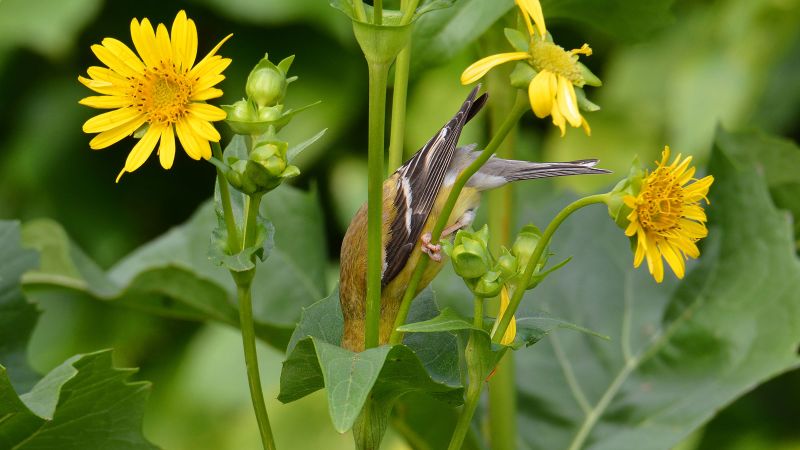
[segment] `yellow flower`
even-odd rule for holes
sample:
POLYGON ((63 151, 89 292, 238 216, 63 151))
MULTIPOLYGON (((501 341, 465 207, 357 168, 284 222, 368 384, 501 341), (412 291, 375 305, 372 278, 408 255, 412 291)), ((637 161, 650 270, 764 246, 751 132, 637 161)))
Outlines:
POLYGON ((624 233, 628 236, 635 236, 636 248, 634 259, 634 267, 638 267, 646 256, 649 271, 657 282, 662 282, 664 274, 662 256, 678 278, 683 278, 685 271, 685 261, 688 257, 695 258, 699 257, 699 251, 695 243, 707 235, 706 216, 700 200, 708 201, 706 196, 713 181, 713 176, 707 176, 699 180, 694 178, 695 168, 690 166, 691 156, 681 160, 681 154, 677 155, 672 163, 668 165, 670 154, 669 147, 665 147, 656 170, 645 175, 638 195, 626 195, 623 200, 626 206, 633 209, 627 217, 629 224, 624 233))
MULTIPOLYGON (((493 336, 501 319, 505 313, 510 303, 510 298, 508 290, 505 286, 503 286, 500 295, 500 306, 498 315, 492 331, 493 336)), ((502 345, 509 345, 513 344, 516 334, 516 321, 513 316, 500 342, 502 345)))
POLYGON ((528 85, 528 95, 532 110, 540 118, 551 116, 554 125, 558 126, 563 137, 567 123, 574 127, 583 127, 588 136, 591 132, 589 125, 580 112, 575 90, 575 86, 582 87, 587 83, 584 70, 578 63, 578 54, 591 55, 592 49, 585 43, 581 48, 568 51, 550 41, 548 37, 540 3, 536 0, 516 0, 527 28, 530 41, 527 51, 521 51, 491 55, 472 64, 461 75, 461 84, 470 84, 481 78, 491 69, 506 62, 526 60, 537 73, 528 85))
POLYGON ((132 41, 138 55, 122 42, 113 38, 105 38, 100 45, 92 45, 92 52, 108 67, 91 66, 87 71, 89 78, 78 76, 80 82, 101 95, 86 97, 80 103, 94 108, 114 110, 97 115, 84 123, 83 132, 98 133, 90 142, 90 147, 95 150, 105 148, 132 134, 141 127, 146 126, 144 133, 130 153, 116 181, 126 172, 133 172, 145 162, 159 142, 158 154, 161 166, 168 170, 173 164, 175 153, 175 133, 187 155, 196 160, 211 158, 210 141, 218 142, 221 137, 211 122, 225 119, 226 112, 204 101, 219 97, 224 93, 214 86, 224 79, 222 73, 232 60, 214 54, 231 35, 224 38, 196 65, 197 31, 193 21, 181 10, 176 17, 169 33, 164 24, 158 24, 155 31, 146 17, 141 23, 133 19, 130 26, 132 41))

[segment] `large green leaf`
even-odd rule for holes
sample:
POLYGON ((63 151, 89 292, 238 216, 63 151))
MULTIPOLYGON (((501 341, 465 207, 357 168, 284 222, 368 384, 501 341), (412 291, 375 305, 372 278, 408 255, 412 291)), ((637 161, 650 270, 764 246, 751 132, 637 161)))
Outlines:
MULTIPOLYGON (((535 306, 612 336, 611 343, 560 332, 549 339, 550 345, 538 345, 531 351, 517 353, 519 376, 520 426, 524 439, 532 448, 653 449, 671 448, 713 416, 721 408, 765 380, 800 365, 797 353, 800 335, 800 271, 787 215, 774 207, 759 163, 762 153, 798 150, 755 135, 730 135, 720 131, 709 168, 716 180, 710 191, 709 232, 700 261, 680 284, 668 282, 658 286, 643 269, 633 270, 627 240, 600 207, 578 213, 558 232, 552 251, 575 256, 569 268, 551 276, 536 289, 535 306)), ((774 167, 788 177, 798 166, 774 167)))
POLYGON ((0 287, 0 363, 11 371, 9 376, 14 387, 20 390, 27 390, 37 381, 38 375, 30 368, 27 358, 27 344, 39 315, 36 307, 25 299, 20 288, 20 278, 24 272, 36 266, 38 259, 36 253, 22 248, 20 244, 19 222, 0 221, 0 287))
MULTIPOLYGON (((327 389, 331 419, 337 431, 344 432, 351 428, 368 398, 380 411, 378 415, 387 418, 395 401, 403 395, 419 391, 453 406, 462 402, 462 391, 458 369, 458 346, 454 336, 447 333, 414 334, 407 336, 403 345, 390 346, 386 345, 356 353, 339 347, 342 333, 343 321, 339 306, 338 290, 305 310, 289 345, 281 376, 281 388, 278 399, 286 404, 325 387, 327 389)), ((431 291, 425 291, 414 303, 410 315, 416 321, 433 317, 437 312, 431 291)))
POLYGON ((134 369, 116 369, 112 366, 110 350, 95 353, 75 356, 54 369, 38 382, 28 393, 18 396, 10 382, 4 366, 0 367, 0 448, 19 450, 41 450, 57 448, 61 450, 121 450, 156 449, 141 434, 141 424, 145 401, 150 391, 150 384, 146 382, 127 382, 134 369))
MULTIPOLYGON (((35 221, 25 225, 23 234, 27 243, 39 249, 42 255, 42 269, 25 274, 25 291, 35 298, 41 296, 72 296, 112 302, 165 316, 196 320, 216 320, 233 325, 238 324, 238 314, 235 303, 235 287, 229 273, 211 262, 208 255, 211 233, 217 222, 212 203, 208 201, 188 221, 140 248, 105 272, 72 243, 62 228, 54 222, 46 220, 35 221)), ((299 306, 310 304, 324 293, 325 238, 322 227, 322 215, 315 194, 302 192, 285 185, 266 195, 260 212, 275 225, 275 247, 266 261, 260 264, 252 286, 257 336, 278 348, 285 346, 298 315, 299 306)))

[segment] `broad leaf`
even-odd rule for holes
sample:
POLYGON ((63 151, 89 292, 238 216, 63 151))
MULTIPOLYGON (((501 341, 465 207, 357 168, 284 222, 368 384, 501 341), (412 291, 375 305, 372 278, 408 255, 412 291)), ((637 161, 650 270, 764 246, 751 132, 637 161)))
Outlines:
MULTIPOLYGON (((337 290, 332 295, 304 310, 302 317, 289 345, 281 376, 281 388, 278 399, 285 403, 296 400, 324 387, 327 388, 331 419, 337 431, 344 432, 352 427, 369 396, 382 417, 387 418, 395 401, 409 392, 421 392, 452 405, 462 402, 462 390, 459 384, 457 345, 455 336, 445 333, 407 336, 404 345, 390 346, 386 345, 357 353, 339 347, 343 325, 337 290)), ((436 314, 435 304, 429 290, 425 292, 415 301, 410 315, 418 319, 429 318, 436 314)))
POLYGON ((134 369, 116 369, 112 366, 110 350, 75 356, 54 369, 37 383, 28 393, 18 396, 10 382, 4 366, 0 367, 0 448, 20 450, 40 450, 57 448, 61 450, 101 450, 112 449, 126 450, 155 449, 140 432, 145 400, 149 394, 150 384, 146 382, 127 382, 134 369))
MULTIPOLYGON (((716 180, 710 191, 709 236, 703 246, 701 260, 677 287, 673 281, 658 285, 649 276, 645 268, 634 270, 627 240, 601 207, 579 212, 558 232, 551 248, 556 253, 574 255, 572 266, 549 277, 536 291, 534 304, 573 321, 611 335, 614 340, 606 342, 561 332, 529 351, 516 354, 520 372, 533 375, 519 378, 520 428, 527 445, 535 448, 656 449, 671 448, 712 417, 721 408, 763 381, 800 365, 797 350, 800 340, 800 268, 787 215, 774 207, 759 163, 762 153, 790 149, 769 139, 719 132, 709 169, 716 180)), ((798 167, 787 166, 773 169, 790 176, 798 167)))
MULTIPOLYGON (((25 224, 23 232, 26 243, 40 250, 42 257, 42 266, 39 270, 27 273, 24 278, 26 292, 34 298, 41 296, 69 296, 112 302, 165 316, 196 320, 215 320, 234 325, 238 324, 238 314, 235 301, 235 287, 229 273, 209 260, 209 240, 217 221, 212 203, 207 202, 188 221, 140 248, 105 272, 73 244, 62 228, 53 221, 41 220, 25 224)), ((254 315, 257 335, 266 342, 278 348, 284 347, 298 318, 298 306, 306 305, 321 297, 324 290, 325 243, 320 210, 315 194, 308 194, 287 186, 283 186, 266 195, 260 212, 275 225, 275 243, 268 259, 259 265, 253 284, 254 315)))
POLYGON ((29 366, 27 358, 27 344, 39 315, 37 308, 25 299, 20 288, 20 280, 24 272, 35 267, 38 261, 37 253, 22 248, 20 244, 20 228, 18 222, 0 221, 0 288, 0 363, 8 369, 11 382, 16 389, 27 390, 34 384, 39 377, 29 366))

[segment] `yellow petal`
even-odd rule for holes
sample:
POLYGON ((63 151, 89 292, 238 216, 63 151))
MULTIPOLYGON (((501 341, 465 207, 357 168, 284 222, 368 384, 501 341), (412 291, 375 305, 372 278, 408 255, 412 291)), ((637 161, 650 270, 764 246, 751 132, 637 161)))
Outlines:
POLYGON ((193 93, 189 100, 196 101, 203 101, 211 99, 220 97, 223 95, 223 91, 217 88, 211 88, 193 93))
POLYGON ((552 104, 551 116, 553 124, 559 127, 561 133, 561 137, 564 137, 566 129, 565 128, 566 122, 563 115, 561 114, 557 101, 552 104))
POLYGON ((188 123, 195 135, 195 138, 199 137, 203 139, 217 142, 221 139, 219 132, 207 121, 198 119, 192 114, 184 116, 184 120, 188 123))
POLYGON ((556 93, 557 83, 556 75, 548 70, 543 70, 534 77, 529 86, 528 92, 531 105, 534 112, 537 117, 542 118, 546 117, 551 114, 554 98, 556 93))
MULTIPOLYGON (((510 299, 508 289, 504 286, 501 291, 499 299, 500 299, 500 306, 496 324, 497 325, 506 312, 507 309, 510 303, 510 299)), ((500 342, 502 345, 509 345, 513 344, 516 334, 516 321, 513 316, 500 342)))
POLYGON ((668 241, 659 246, 659 247, 664 258, 677 277, 677 278, 682 279, 685 273, 685 265, 684 261, 675 251, 668 241))
MULTIPOLYGON (((201 80, 206 77, 212 77, 221 73, 228 67, 231 62, 231 58, 223 58, 217 55, 212 58, 204 62, 202 66, 198 65, 197 70, 193 71, 193 76, 201 80)), ((200 88, 195 88, 199 90, 200 88)))
POLYGON ((119 40, 112 38, 104 38, 101 44, 114 54, 118 58, 135 71, 141 73, 144 71, 144 65, 137 55, 127 46, 119 40))
POLYGON ((98 58, 102 62, 112 70, 126 77, 138 77, 140 73, 120 59, 114 53, 104 46, 95 44, 91 46, 92 51, 98 58))
POLYGON ((132 41, 139 55, 147 66, 151 67, 156 66, 159 62, 159 55, 156 44, 155 37, 155 33, 148 19, 144 18, 141 23, 133 19, 130 26, 132 41))
POLYGON ((192 131, 188 123, 183 119, 182 119, 175 123, 175 130, 177 135, 184 150, 191 159, 198 160, 201 158, 200 147, 196 142, 192 131))
POLYGON ((199 91, 203 91, 214 86, 225 79, 225 75, 218 74, 216 75, 204 76, 197 82, 193 88, 199 91))
POLYGON ((517 5, 528 15, 530 16, 537 28, 542 38, 546 37, 546 28, 541 5, 538 0, 516 0, 517 5))
POLYGON ((170 169, 173 165, 175 153, 175 139, 173 129, 170 124, 162 129, 160 139, 160 145, 158 153, 160 163, 164 169, 170 169))
POLYGON ((78 80, 87 87, 98 93, 108 95, 124 95, 124 89, 115 86, 111 83, 104 81, 88 79, 79 75, 78 80))
POLYGON ((171 38, 172 57, 176 70, 181 71, 184 66, 184 56, 186 52, 187 38, 186 40, 187 22, 187 18, 184 10, 179 11, 174 20, 172 25, 170 34, 171 38))
POLYGON ((222 120, 226 118, 226 112, 218 107, 204 103, 191 103, 188 107, 189 112, 196 116, 198 118, 210 122, 222 120))
POLYGON ((168 32, 164 24, 158 24, 156 34, 156 44, 158 52, 160 57, 160 61, 165 62, 171 62, 173 58, 172 57, 172 48, 168 32))
POLYGON ((571 126, 578 127, 582 125, 582 119, 578 107, 577 100, 572 82, 560 75, 558 77, 558 93, 557 97, 559 109, 571 126))
POLYGON ((118 176, 115 182, 118 182, 122 175, 126 172, 132 172, 139 168, 147 159, 152 152, 161 135, 161 131, 160 127, 152 126, 152 124, 144 135, 134 147, 127 157, 125 166, 118 176))
POLYGON ((84 98, 79 101, 80 104, 99 109, 111 109, 124 108, 131 105, 131 100, 126 96, 102 95, 104 96, 92 96, 84 98))
POLYGON ((205 62, 210 60, 224 43, 234 35, 230 34, 224 38, 203 58, 194 68, 190 70, 189 75, 191 77, 196 77, 198 72, 205 70, 207 70, 203 68, 205 62))
POLYGON ((141 115, 119 126, 103 132, 94 137, 89 144, 91 149, 95 150, 104 149, 130 135, 140 127, 145 121, 145 116, 141 115))
POLYGON ((591 136, 591 128, 589 124, 582 115, 581 118, 582 121, 581 124, 583 129, 587 136, 591 136))
POLYGON ((135 108, 129 107, 106 112, 93 117, 87 120, 83 126, 83 131, 86 133, 96 133, 103 132, 124 124, 142 114, 135 108))
POLYGON ((492 55, 481 59, 466 68, 462 74, 460 80, 463 85, 470 84, 480 79, 490 70, 496 66, 510 61, 523 60, 529 58, 529 54, 526 52, 513 52, 511 53, 504 53, 492 55))
POLYGON ((184 70, 187 71, 192 68, 196 59, 198 43, 196 25, 192 19, 187 19, 185 39, 186 37, 186 48, 184 56, 184 70))

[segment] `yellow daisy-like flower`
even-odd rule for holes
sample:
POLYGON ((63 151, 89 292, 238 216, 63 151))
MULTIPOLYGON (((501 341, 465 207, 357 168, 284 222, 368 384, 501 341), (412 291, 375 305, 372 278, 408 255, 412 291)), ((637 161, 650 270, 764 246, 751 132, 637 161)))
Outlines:
POLYGON ((164 24, 158 24, 155 30, 147 18, 139 22, 133 18, 130 27, 132 41, 138 55, 122 42, 113 38, 105 38, 100 45, 92 45, 92 51, 106 67, 92 66, 87 69, 88 78, 78 76, 80 82, 101 95, 86 97, 80 103, 94 108, 114 110, 97 115, 84 123, 83 132, 98 133, 90 142, 90 147, 95 150, 105 148, 132 134, 141 127, 146 126, 146 131, 132 149, 116 181, 126 172, 133 172, 146 161, 158 143, 159 163, 168 170, 174 162, 176 134, 185 152, 195 160, 211 158, 210 141, 218 142, 221 136, 210 122, 226 119, 226 112, 204 101, 219 97, 224 93, 214 86, 224 79, 222 73, 232 60, 215 54, 224 42, 233 35, 226 36, 201 60, 195 65, 197 50, 197 30, 193 21, 181 10, 176 17, 169 32, 164 24))
POLYGON ((623 199, 625 205, 632 209, 627 218, 629 222, 624 234, 636 238, 636 249, 634 259, 634 267, 638 267, 646 257, 650 273, 658 283, 663 281, 664 271, 662 256, 678 278, 683 278, 685 271, 685 261, 688 257, 695 258, 700 257, 696 242, 707 235, 706 216, 700 200, 708 203, 707 194, 714 178, 710 175, 698 180, 694 178, 695 168, 690 166, 691 156, 682 160, 679 153, 669 166, 670 148, 665 146, 661 161, 657 163, 656 170, 645 175, 639 192, 636 196, 626 195, 623 199))
POLYGON ((553 122, 561 131, 561 136, 565 135, 565 127, 567 123, 574 127, 583 127, 588 136, 591 132, 589 125, 580 112, 574 86, 582 87, 587 83, 578 62, 578 54, 591 55, 592 49, 585 43, 581 48, 568 51, 548 40, 541 6, 538 0, 516 0, 527 28, 530 40, 528 51, 522 51, 492 55, 473 63, 461 75, 461 84, 470 84, 481 78, 491 69, 506 62, 526 60, 537 72, 528 87, 528 94, 531 107, 536 116, 540 118, 551 116, 553 122))

